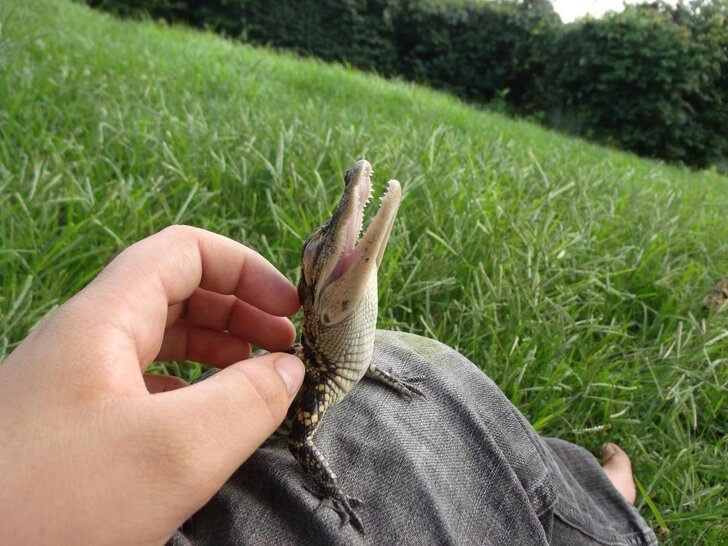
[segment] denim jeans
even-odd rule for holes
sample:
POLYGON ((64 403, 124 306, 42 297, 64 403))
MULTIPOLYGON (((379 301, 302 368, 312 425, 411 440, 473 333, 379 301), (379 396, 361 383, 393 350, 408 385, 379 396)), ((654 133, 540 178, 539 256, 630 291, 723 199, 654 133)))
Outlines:
POLYGON ((340 516, 307 489, 304 475, 287 449, 285 435, 275 433, 169 541, 176 546, 191 544, 244 544, 259 545, 300 544, 387 544, 620 545, 657 544, 656 537, 633 506, 612 486, 595 458, 585 449, 560 440, 540 437, 491 380, 466 358, 443 344, 413 335, 379 331, 372 361, 383 369, 415 382, 425 395, 408 402, 379 383, 364 379, 342 402, 328 411, 314 438, 348 495, 363 499, 366 504, 356 509, 366 528, 366 535, 359 534, 351 525, 342 525, 340 516))

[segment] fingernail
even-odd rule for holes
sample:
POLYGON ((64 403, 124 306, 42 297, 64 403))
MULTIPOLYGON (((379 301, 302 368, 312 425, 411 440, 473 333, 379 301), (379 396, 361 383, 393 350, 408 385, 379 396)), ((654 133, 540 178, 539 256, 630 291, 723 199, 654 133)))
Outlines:
POLYGON ((298 390, 302 384, 304 373, 304 368, 302 363, 298 358, 285 354, 281 354, 276 360, 274 365, 276 370, 282 378, 286 384, 289 396, 293 396, 298 390))

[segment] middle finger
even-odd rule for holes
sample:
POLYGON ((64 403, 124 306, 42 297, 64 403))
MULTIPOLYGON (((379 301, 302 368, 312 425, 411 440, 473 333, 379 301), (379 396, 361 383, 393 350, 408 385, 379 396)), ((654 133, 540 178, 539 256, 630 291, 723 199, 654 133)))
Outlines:
POLYGON ((186 302, 182 310, 178 311, 170 308, 169 314, 179 314, 179 318, 184 320, 186 324, 220 331, 226 331, 233 335, 246 340, 257 346, 270 351, 280 351, 289 348, 295 340, 295 328, 288 318, 271 315, 230 295, 224 295, 197 288, 186 302))

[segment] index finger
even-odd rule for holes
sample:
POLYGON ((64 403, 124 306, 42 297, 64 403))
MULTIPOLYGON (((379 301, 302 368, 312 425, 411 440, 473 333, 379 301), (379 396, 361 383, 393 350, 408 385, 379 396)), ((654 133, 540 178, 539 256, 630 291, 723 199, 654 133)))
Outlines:
POLYGON ((154 359, 163 335, 168 306, 184 301, 199 287, 222 294, 233 295, 271 315, 286 316, 295 313, 300 305, 295 287, 269 262, 258 253, 228 238, 197 228, 186 226, 172 226, 129 247, 108 265, 86 290, 88 296, 96 296, 113 306, 113 315, 127 332, 131 328, 139 352, 154 359))
POLYGON ((269 262, 254 250, 223 236, 198 228, 174 225, 131 246, 112 262, 106 271, 113 274, 118 269, 132 270, 135 274, 123 277, 129 281, 126 287, 131 292, 142 283, 161 282, 169 306, 188 298, 198 286, 207 290, 227 295, 233 295, 262 310, 277 316, 287 316, 296 312, 300 306, 296 290, 289 280, 269 262))

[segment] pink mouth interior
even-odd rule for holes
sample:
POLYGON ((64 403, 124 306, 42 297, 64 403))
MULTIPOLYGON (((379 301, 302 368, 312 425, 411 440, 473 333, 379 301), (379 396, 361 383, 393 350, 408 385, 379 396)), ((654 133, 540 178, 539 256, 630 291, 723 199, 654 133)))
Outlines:
POLYGON ((332 282, 342 276, 352 265, 356 260, 361 251, 361 247, 356 245, 358 237, 362 230, 363 224, 364 209, 369 201, 371 194, 371 183, 368 176, 363 183, 359 186, 358 190, 354 195, 357 200, 355 212, 348 221, 345 237, 342 249, 342 254, 335 268, 329 277, 328 282, 332 282))

